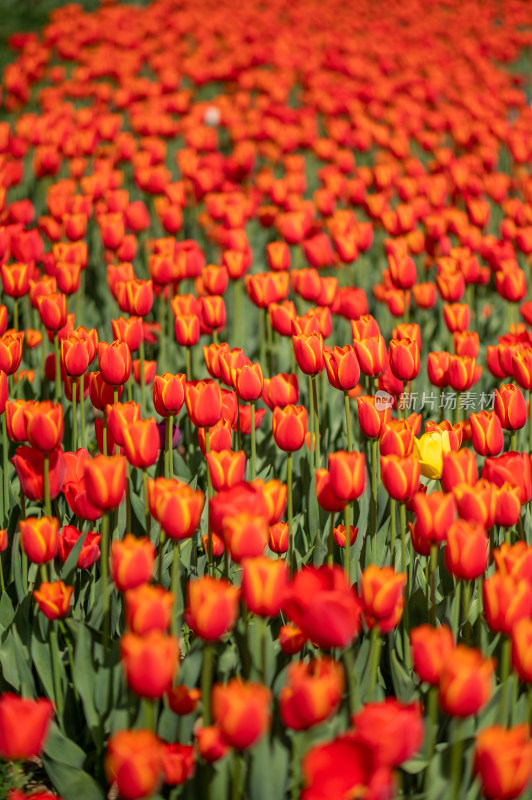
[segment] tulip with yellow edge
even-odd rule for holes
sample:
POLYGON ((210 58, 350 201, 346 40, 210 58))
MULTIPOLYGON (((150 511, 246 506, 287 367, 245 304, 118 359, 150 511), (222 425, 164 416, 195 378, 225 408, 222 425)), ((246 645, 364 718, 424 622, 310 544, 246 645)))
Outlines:
POLYGON ((424 434, 418 439, 414 438, 414 456, 418 458, 420 462, 420 471, 423 476, 435 480, 441 478, 443 467, 443 455, 452 451, 450 435, 448 431, 432 431, 424 434))

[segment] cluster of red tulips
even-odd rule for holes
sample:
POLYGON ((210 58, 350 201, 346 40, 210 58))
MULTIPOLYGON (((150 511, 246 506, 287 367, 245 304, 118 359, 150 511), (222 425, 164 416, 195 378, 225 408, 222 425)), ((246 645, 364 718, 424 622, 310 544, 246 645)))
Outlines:
POLYGON ((532 264, 532 117, 525 66, 532 44, 532 10, 526 0, 377 4, 314 3, 156 0, 144 6, 105 2, 90 14, 74 3, 55 9, 42 33, 18 33, 8 40, 14 52, 0 82, 0 445, 0 797, 67 800, 213 798, 340 800, 527 798, 532 790, 532 300, 527 288, 532 264))

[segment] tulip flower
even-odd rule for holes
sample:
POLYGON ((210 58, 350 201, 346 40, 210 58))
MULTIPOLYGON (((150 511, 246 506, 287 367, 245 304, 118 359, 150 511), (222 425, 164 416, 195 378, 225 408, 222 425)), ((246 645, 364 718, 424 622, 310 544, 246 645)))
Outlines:
POLYGON ((67 587, 63 581, 56 581, 52 583, 42 581, 38 590, 33 591, 33 595, 40 609, 49 620, 59 619, 67 615, 73 590, 72 586, 67 587))
POLYGON ((464 520, 456 520, 451 525, 448 531, 445 552, 445 563, 448 570, 454 577, 472 581, 482 575, 487 566, 489 554, 489 540, 484 526, 478 522, 468 522, 464 520))
POLYGON ((84 540, 79 553, 76 564, 78 569, 88 569, 100 558, 100 551, 99 544, 101 540, 101 536, 92 531, 88 531, 84 534, 74 526, 70 525, 63 527, 59 540, 59 555, 62 563, 65 563, 76 544, 79 539, 84 535, 84 540))
POLYGON ((273 561, 263 556, 258 558, 246 559, 242 562, 243 571, 242 584, 241 588, 243 601, 251 612, 260 616, 277 616, 284 602, 285 594, 288 583, 288 570, 284 561, 279 560, 273 561))
POLYGON ((440 675, 439 686, 439 699, 442 710, 451 716, 466 717, 479 712, 486 704, 491 696, 494 667, 492 659, 484 658, 479 651, 463 645, 457 645, 452 652, 452 656, 445 661, 440 675))
POLYGON ((382 702, 368 703, 351 719, 361 740, 371 746, 374 751, 378 764, 383 767, 397 767, 415 755, 422 745, 424 733, 422 706, 420 702, 414 702, 406 704, 400 703, 396 698, 387 698, 382 702))
POLYGON ((184 685, 180 684, 170 689, 166 694, 169 706, 173 712, 181 716, 189 715, 195 711, 201 696, 200 690, 196 688, 191 689, 184 685))
POLYGON ((470 415, 470 420, 473 446, 477 453, 484 456, 495 456, 500 452, 503 446, 503 435, 501 422, 497 414, 483 410, 475 414, 470 415))
POLYGON ((532 746, 528 726, 524 724, 508 729, 500 725, 496 725, 486 728, 479 733, 476 740, 473 767, 475 774, 480 777, 483 795, 489 800, 511 800, 520 796, 529 783, 532 772, 532 746))
POLYGON ((289 587, 283 608, 286 616, 298 626, 306 637, 310 639, 323 649, 338 647, 345 648, 360 631, 361 604, 356 594, 350 587, 342 569, 336 566, 330 567, 325 565, 319 568, 308 567, 295 574, 289 587))
POLYGON ((222 398, 219 385, 214 381, 187 382, 185 386, 185 399, 187 410, 193 425, 197 427, 209 427, 215 425, 220 418, 222 409, 222 398))
POLYGON ((141 635, 130 633, 124 634, 120 641, 120 654, 128 685, 135 693, 141 697, 152 699, 162 697, 171 686, 178 668, 179 658, 179 647, 178 640, 156 629, 152 630, 141 635))
POLYGON ((126 459, 122 456, 110 456, 100 455, 87 462, 85 466, 85 479, 88 497, 89 501, 96 506, 107 511, 111 510, 119 505, 124 495, 125 485, 126 459))
POLYGON ((371 563, 363 572, 361 577, 360 592, 365 621, 369 628, 377 627, 382 633, 386 633, 396 627, 402 616, 404 605, 404 589, 406 581, 406 573, 395 573, 394 569, 390 567, 379 568, 371 563))
POLYGON ((126 625, 133 633, 142 636, 153 630, 166 631, 170 626, 172 611, 174 604, 174 595, 160 586, 152 586, 148 584, 141 584, 140 586, 127 590, 125 594, 125 613, 126 625))
POLYGON ((101 376, 104 381, 113 387, 125 384, 129 379, 131 372, 131 354, 128 345, 122 341, 115 341, 110 344, 103 342, 99 342, 98 355, 98 364, 101 376))
POLYGON ((454 644, 452 630, 446 626, 436 628, 429 625, 422 625, 411 630, 410 638, 413 666, 415 671, 421 680, 433 686, 437 686, 445 663, 452 655, 454 644))
POLYGON ((340 663, 330 658, 324 657, 307 662, 294 662, 289 666, 286 684, 279 694, 279 703, 281 718, 285 726, 293 730, 306 730, 328 719, 337 709, 341 701, 345 682, 343 669, 340 663))
POLYGON ((137 537, 127 533, 123 540, 111 542, 111 577, 118 590, 123 592, 137 587, 147 582, 152 578, 155 559, 155 549, 152 543, 145 537, 137 537))
POLYGON ((394 376, 399 379, 405 381, 409 381, 415 379, 419 373, 420 365, 420 352, 418 343, 407 338, 401 339, 392 339, 390 343, 389 353, 390 363, 390 368, 394 376))
POLYGON ((164 744, 162 748, 162 762, 165 779, 165 783, 169 785, 175 786, 183 784, 193 776, 195 769, 195 754, 193 745, 173 744, 164 744))
POLYGON ((12 693, 3 693, 0 697, 0 756, 4 759, 11 761, 27 760, 40 755, 46 740, 53 712, 52 702, 44 698, 32 699, 19 697, 12 693))
POLYGON ((137 798, 148 797, 153 794, 162 778, 163 769, 162 746, 160 741, 154 733, 148 730, 137 729, 120 731, 112 735, 107 744, 107 750, 105 758, 105 772, 108 783, 116 783, 120 796, 127 800, 137 800, 137 798))
POLYGON ((52 560, 57 553, 59 545, 59 519, 44 516, 40 518, 30 517, 19 521, 20 539, 21 547, 23 551, 33 563, 44 564, 52 560))
POLYGON ((304 756, 302 767, 304 787, 301 797, 305 800, 338 796, 348 796, 353 787, 357 787, 369 797, 391 798, 394 794, 392 772, 386 768, 378 769, 375 751, 355 734, 349 732, 329 742, 311 747, 304 756))
POLYGON ((225 685, 217 684, 213 687, 212 696, 212 711, 215 722, 219 727, 224 739, 230 746, 243 750, 253 746, 266 732, 269 728, 271 723, 271 690, 259 683, 246 683, 237 678, 233 678, 225 685))
POLYGON ((188 602, 185 612, 185 621, 195 634, 207 642, 217 641, 235 625, 238 615, 238 604, 241 591, 236 587, 223 580, 218 580, 207 576, 188 582, 187 591, 188 602))

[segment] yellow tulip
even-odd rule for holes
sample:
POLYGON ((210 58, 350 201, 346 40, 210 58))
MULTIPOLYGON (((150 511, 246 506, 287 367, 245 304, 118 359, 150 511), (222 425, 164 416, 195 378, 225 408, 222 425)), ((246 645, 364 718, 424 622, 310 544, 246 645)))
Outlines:
POLYGON ((420 471, 422 475, 430 479, 440 479, 442 474, 443 464, 443 454, 451 452, 450 438, 448 431, 433 431, 424 434, 418 439, 414 438, 414 455, 420 460, 420 471))

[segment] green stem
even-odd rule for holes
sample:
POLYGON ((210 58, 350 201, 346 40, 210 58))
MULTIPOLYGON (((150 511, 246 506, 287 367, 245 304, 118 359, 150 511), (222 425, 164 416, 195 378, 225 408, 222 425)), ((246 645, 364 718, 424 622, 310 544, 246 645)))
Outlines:
MULTIPOLYGON (((113 403, 117 405, 119 398, 118 390, 118 386, 114 386, 113 391, 113 403)), ((118 445, 116 445, 116 451, 114 452, 119 453, 120 449, 118 445)))
POLYGON ((344 390, 344 399, 345 413, 346 423, 347 437, 348 451, 351 452, 353 451, 353 447, 352 428, 350 411, 349 396, 348 392, 344 390))
POLYGON ((371 457, 372 467, 371 492, 371 531, 372 557, 375 561, 375 553, 376 547, 375 543, 377 527, 377 487, 378 443, 378 439, 373 439, 371 443, 372 459, 371 457))
POLYGON ((344 567, 347 580, 350 586, 351 583, 350 576, 351 545, 350 540, 351 514, 351 504, 347 503, 344 510, 344 523, 346 532, 346 536, 344 554, 344 567))
POLYGON ((144 369, 145 357, 145 350, 144 335, 141 338, 139 349, 140 368, 141 390, 141 414, 144 418, 146 411, 146 394, 145 373, 144 369))
MULTIPOLYGON (((410 596, 410 577, 411 573, 409 570, 408 575, 409 577, 404 605, 403 618, 403 648, 406 667, 410 668, 411 664, 411 658, 409 642, 409 611, 408 600, 410 596)), ((400 507, 401 548, 402 554, 402 571, 407 573, 406 562, 406 507, 405 503, 401 502, 400 507)))
POLYGON ((240 800, 243 796, 242 792, 243 786, 242 776, 243 756, 240 752, 235 750, 233 753, 232 785, 232 800, 240 800))
POLYGON ((154 703, 151 699, 147 698, 143 698, 143 704, 145 725, 146 729, 150 730, 155 732, 155 724, 154 703))
POLYGON ((192 367, 191 348, 186 346, 186 378, 187 382, 192 381, 193 377, 192 367))
POLYGON ((158 546, 158 581, 162 586, 163 566, 164 546, 166 539, 166 537, 164 532, 161 528, 158 546))
POLYGON ((461 392, 458 392, 457 403, 456 401, 455 418, 455 424, 457 424, 460 422, 461 410, 461 392))
POLYGON ((511 451, 516 451, 517 447, 516 442, 516 431, 512 431, 511 438, 511 442, 510 447, 511 451))
POLYGON ((344 665, 347 679, 348 695, 348 702, 350 715, 353 715, 359 709, 358 683, 357 678, 357 674, 352 651, 348 649, 346 649, 343 654, 344 665))
POLYGON ((471 627, 468 620, 471 598, 471 583, 468 581, 464 581, 462 589, 463 624, 464 637, 467 644, 470 644, 471 627))
POLYGON ((438 548, 436 544, 431 545, 430 562, 430 591, 431 597, 430 616, 431 624, 435 627, 436 621, 436 572, 438 561, 438 548))
POLYGON ((60 357, 60 348, 58 334, 57 332, 54 332, 54 341, 55 363, 55 387, 54 398, 56 403, 59 403, 61 399, 61 380, 60 357))
POLYGON ((49 454, 47 451, 44 455, 44 508, 45 516, 51 517, 51 503, 50 492, 49 469, 50 464, 49 459, 49 454))
POLYGON ((314 468, 319 469, 321 464, 320 449, 320 427, 318 407, 317 384, 318 375, 314 375, 311 379, 314 409, 314 422, 315 444, 315 455, 316 459, 314 468))
POLYGON ((81 446, 86 449, 87 443, 86 431, 85 408, 85 402, 84 387, 85 389, 84 377, 82 376, 80 380, 80 406, 81 428, 81 446))
POLYGON ((309 463, 311 476, 313 475, 315 466, 315 431, 314 399, 312 385, 312 377, 308 375, 309 403, 309 411, 310 433, 309 463))
POLYGON ((391 565, 395 570, 395 560, 396 538, 396 501, 392 498, 390 501, 390 561, 391 565))
POLYGON ((203 709, 203 721, 205 728, 211 724, 211 688, 213 672, 213 654, 212 645, 206 643, 203 652, 203 660, 201 678, 201 693, 203 709))
POLYGON ((460 615, 461 593, 461 581, 457 578, 455 585, 455 595, 453 607, 452 612, 452 616, 451 625, 455 641, 457 644, 459 635, 460 615))
POLYGON ((57 637, 54 621, 50 620, 49 623, 49 642, 52 665, 52 675, 53 679, 55 704, 57 712, 57 716, 61 718, 63 710, 63 701, 59 671, 59 663, 57 637))
POLYGON ((129 462, 126 461, 126 473, 125 488, 126 510, 126 533, 131 533, 131 497, 130 474, 130 469, 129 462))
POLYGON ((8 446, 7 431, 6 416, 5 412, 2 416, 2 455, 3 459, 2 478, 3 485, 2 489, 3 495, 3 516, 2 520, 3 526, 4 528, 9 518, 9 500, 8 477, 8 446))
MULTIPOLYGON (((427 704, 427 709, 428 723, 426 727, 426 744, 427 762, 430 762, 434 754, 435 748, 438 717, 438 690, 436 686, 431 686, 428 693, 427 704)), ((428 772, 428 765, 425 775, 425 781, 427 784, 428 772)))
POLYGON ((369 656, 370 674, 370 678, 368 699, 372 698, 377 682, 377 675, 380 656, 381 642, 380 631, 378 625, 376 625, 371 629, 370 638, 370 652, 369 656))
POLYGON ((405 503, 401 502, 400 505, 400 524, 401 546, 401 570, 407 574, 406 542, 406 507, 405 503))
POLYGON ((528 419, 529 425, 529 453, 532 454, 532 390, 529 390, 529 421, 528 419))
POLYGON ((172 422, 173 418, 170 416, 165 419, 165 478, 169 479, 170 475, 170 459, 172 440, 172 422))
POLYGON ((107 414, 104 409, 103 416, 103 432, 102 439, 103 455, 108 456, 108 443, 107 420, 107 414))
POLYGON ((332 566, 334 557, 334 537, 333 533, 334 527, 334 512, 331 512, 329 522, 328 548, 328 555, 327 562, 328 566, 332 566))
POLYGON ((74 660, 72 648, 65 625, 62 619, 58 620, 59 627, 64 639, 66 644, 71 675, 72 686, 75 698, 78 704, 80 700, 75 680, 74 660))
POLYGON ((273 331, 269 314, 269 313, 266 309, 265 311, 266 327, 267 331, 268 351, 268 360, 269 374, 271 378, 274 374, 274 361, 273 363, 274 350, 273 331))
POLYGON ((287 502, 288 524, 288 547, 287 556, 290 572, 292 575, 294 570, 293 559, 293 551, 294 547, 293 538, 293 508, 292 485, 292 453, 289 451, 287 459, 287 502))
POLYGON ((77 408, 77 394, 79 383, 79 378, 76 377, 72 382, 72 402, 73 424, 72 444, 72 448, 74 452, 78 449, 78 431, 77 408))
POLYGON ((500 677, 501 681, 500 708, 500 720, 502 725, 507 726, 508 720, 508 705, 509 693, 511 688, 509 679, 511 654, 511 640, 508 636, 504 636, 502 643, 501 656, 501 672, 500 677))
POLYGON ((462 779, 463 759, 463 746, 464 742, 462 734, 462 726, 463 722, 460 717, 455 717, 453 726, 454 730, 451 753, 451 760, 450 777, 452 784, 452 795, 453 800, 460 800, 460 791, 462 779))
POLYGON ((260 348, 260 361, 261 365, 266 365, 266 345, 265 322, 265 313, 269 313, 264 309, 259 309, 259 326, 260 348))
POLYGON ((163 372, 166 361, 166 304, 164 296, 164 290, 161 290, 159 297, 159 320, 160 324, 159 345, 160 343, 159 352, 159 363, 163 372))
POLYGON ((104 512, 101 525, 100 562, 101 572, 103 587, 103 638, 104 654, 108 654, 109 645, 110 623, 109 583, 109 517, 108 512, 104 512))
POLYGON ((294 730, 292 738, 291 770, 291 782, 292 786, 291 791, 291 800, 298 800, 300 793, 299 793, 301 778, 301 765, 300 740, 303 734, 294 730))
POLYGON ((171 572, 171 591, 174 596, 174 611, 171 622, 171 632, 174 637, 178 636, 180 629, 180 615, 181 611, 180 594, 180 587, 179 583, 180 579, 180 544, 178 540, 173 540, 173 556, 171 572))
POLYGON ((251 472, 252 480, 255 480, 256 476, 256 441, 255 418, 255 403, 250 403, 251 409, 251 472))
POLYGON ((13 324, 14 328, 18 333, 19 329, 19 311, 18 298, 14 297, 13 314, 13 324))
POLYGON ((145 509, 145 533, 148 538, 150 537, 151 529, 151 516, 149 508, 148 495, 148 478, 147 469, 144 467, 142 471, 143 475, 143 486, 145 509))

